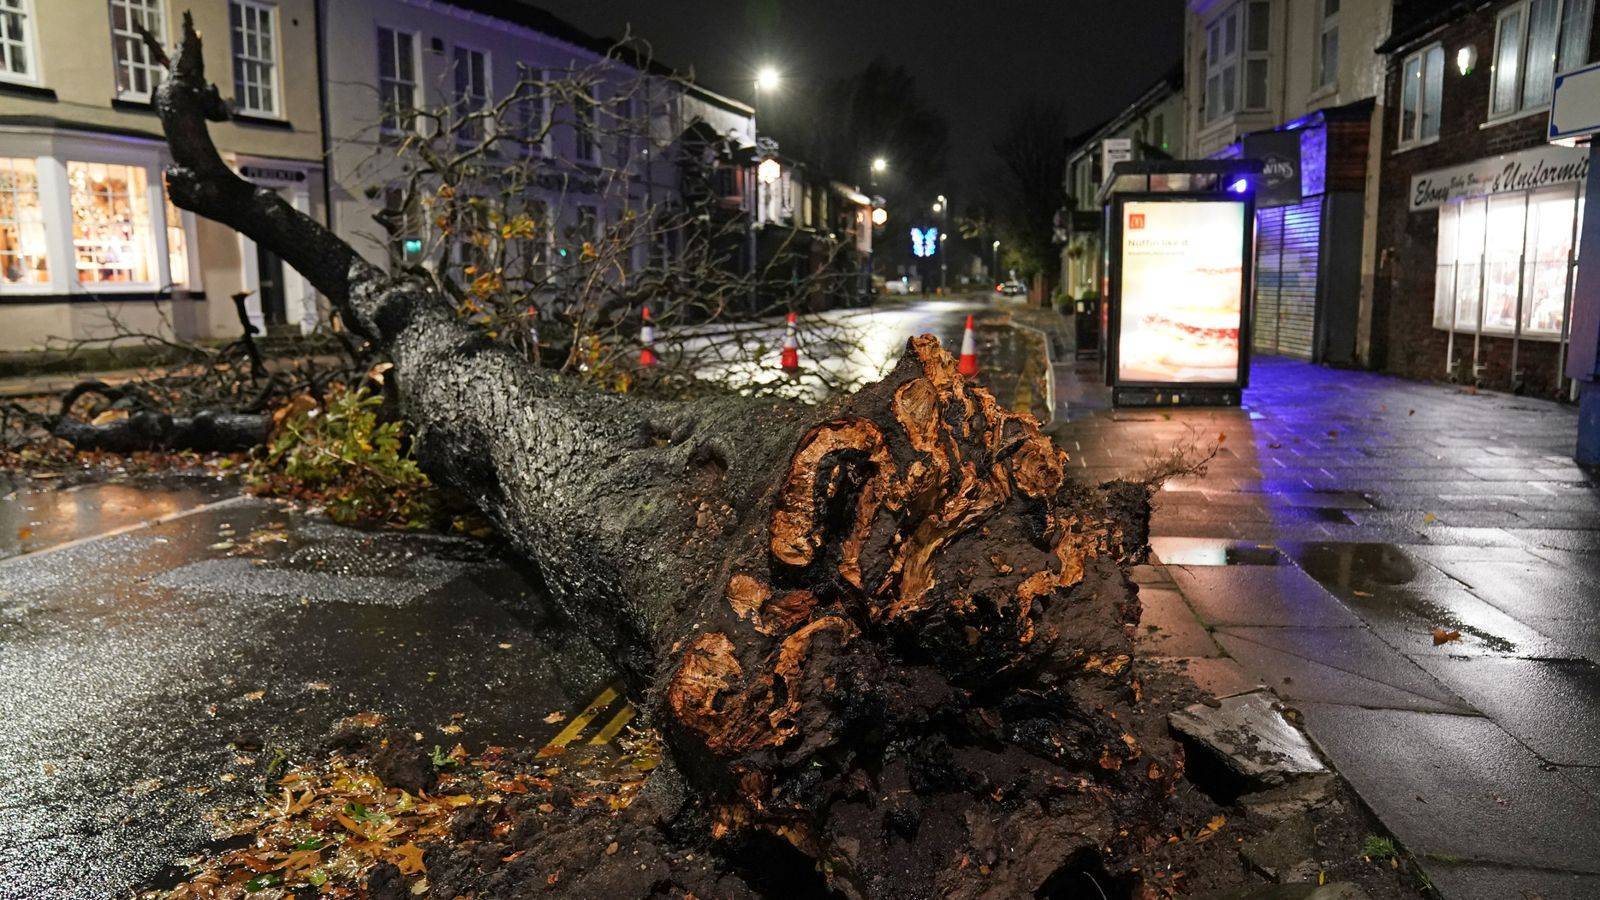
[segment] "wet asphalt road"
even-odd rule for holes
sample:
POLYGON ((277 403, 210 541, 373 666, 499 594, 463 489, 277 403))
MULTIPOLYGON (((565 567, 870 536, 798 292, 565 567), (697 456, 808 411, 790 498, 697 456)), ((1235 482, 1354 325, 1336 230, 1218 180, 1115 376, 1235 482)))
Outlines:
POLYGON ((1 495, 0 585, 0 898, 124 897, 206 842, 205 813, 247 803, 266 764, 282 753, 290 762, 314 754, 341 717, 377 711, 403 732, 420 732, 425 744, 543 742, 561 728, 542 721, 551 711, 580 709, 609 679, 607 668, 590 648, 548 612, 528 583, 488 547, 461 539, 355 531, 242 496, 214 480, 183 480, 158 483, 96 485, 73 490, 1 495))

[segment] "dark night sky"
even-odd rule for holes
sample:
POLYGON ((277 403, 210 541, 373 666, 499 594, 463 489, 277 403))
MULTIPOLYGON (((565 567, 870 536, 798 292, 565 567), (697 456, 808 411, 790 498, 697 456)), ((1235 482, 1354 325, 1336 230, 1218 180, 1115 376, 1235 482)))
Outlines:
POLYGON ((1183 0, 809 0, 532 0, 538 5, 597 35, 618 36, 631 24, 634 35, 648 41, 659 60, 678 69, 692 68, 704 85, 747 101, 753 100, 752 79, 757 68, 769 62, 785 73, 784 91, 800 91, 827 78, 854 72, 880 53, 914 72, 926 101, 946 117, 951 127, 951 192, 976 182, 989 163, 991 140, 1014 100, 1033 94, 1062 100, 1071 112, 1074 132, 1092 126, 1130 102, 1177 61, 1181 46, 1183 0))

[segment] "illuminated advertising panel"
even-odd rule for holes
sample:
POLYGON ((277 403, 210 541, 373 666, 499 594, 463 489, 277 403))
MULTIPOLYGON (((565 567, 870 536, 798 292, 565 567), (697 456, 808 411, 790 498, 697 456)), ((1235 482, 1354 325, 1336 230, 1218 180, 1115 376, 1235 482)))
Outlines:
POLYGON ((1118 202, 1120 239, 1114 318, 1114 383, 1131 386, 1243 386, 1246 366, 1245 321, 1247 272, 1252 211, 1247 200, 1218 197, 1168 196, 1157 199, 1147 196, 1118 202))

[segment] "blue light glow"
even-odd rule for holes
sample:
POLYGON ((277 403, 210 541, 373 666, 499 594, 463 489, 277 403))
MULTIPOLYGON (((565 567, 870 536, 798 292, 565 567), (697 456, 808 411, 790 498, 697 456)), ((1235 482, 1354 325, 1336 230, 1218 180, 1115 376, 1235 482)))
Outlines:
POLYGON ((1249 183, 1247 179, 1241 178, 1230 185, 1229 190, 1238 194, 1246 194, 1249 190, 1249 183))

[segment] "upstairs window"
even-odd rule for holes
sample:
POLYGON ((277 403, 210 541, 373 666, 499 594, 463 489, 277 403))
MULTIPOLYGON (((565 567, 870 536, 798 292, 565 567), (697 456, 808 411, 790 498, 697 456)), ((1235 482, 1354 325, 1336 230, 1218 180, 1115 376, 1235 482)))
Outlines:
POLYGON ((118 98, 148 102, 159 79, 159 67, 152 59, 139 31, 140 27, 161 38, 166 32, 162 0, 110 0, 110 8, 114 61, 116 72, 118 98))
POLYGON ((1254 0, 1247 5, 1243 76, 1243 108, 1249 110, 1263 110, 1267 107, 1271 4, 1265 0, 1254 0))
POLYGON ((1442 45, 1435 44, 1406 57, 1402 67, 1399 145, 1405 147, 1431 142, 1438 138, 1440 129, 1440 116, 1445 55, 1442 45))
POLYGON ((1206 41, 1206 82, 1204 103, 1205 120, 1209 123, 1236 111, 1239 55, 1239 8, 1235 7, 1229 10, 1208 26, 1206 41))
POLYGON ((33 81, 37 78, 31 46, 30 30, 32 25, 29 13, 29 0, 0 0, 0 79, 11 80, 33 81))
POLYGON ((454 102, 456 114, 459 120, 456 132, 458 143, 469 144, 479 141, 486 132, 481 117, 465 125, 466 120, 485 111, 489 103, 488 58, 486 52, 458 46, 453 52, 454 74, 454 102))
POLYGON ((515 107, 516 137, 521 153, 526 156, 539 156, 545 152, 548 138, 548 108, 544 94, 548 78, 542 71, 525 66, 519 66, 518 98, 515 107))
POLYGON ((1490 120, 1509 118, 1545 109, 1551 103, 1555 72, 1586 63, 1594 0, 1523 0, 1501 11, 1497 19, 1489 116, 1490 120))
POLYGON ((280 114, 276 77, 277 69, 276 11, 274 7, 244 0, 230 0, 230 22, 232 34, 234 97, 236 106, 243 112, 275 117, 280 114))
POLYGON ((1340 8, 1340 0, 1319 0, 1320 15, 1317 49, 1317 78, 1316 83, 1319 88, 1328 88, 1337 85, 1339 60, 1339 34, 1338 19, 1340 8))
POLYGON ((50 277, 47 256, 47 232, 43 214, 35 160, 26 158, 0 158, 0 290, 10 287, 48 284, 50 277))
POLYGON ((381 27, 377 31, 378 55, 378 85, 381 108, 381 132, 387 135, 396 135, 414 130, 418 82, 417 73, 417 43, 415 34, 381 27))
POLYGON ((581 162, 595 164, 599 163, 599 146, 595 132, 595 96, 592 88, 584 87, 579 92, 573 104, 576 159, 581 162))

